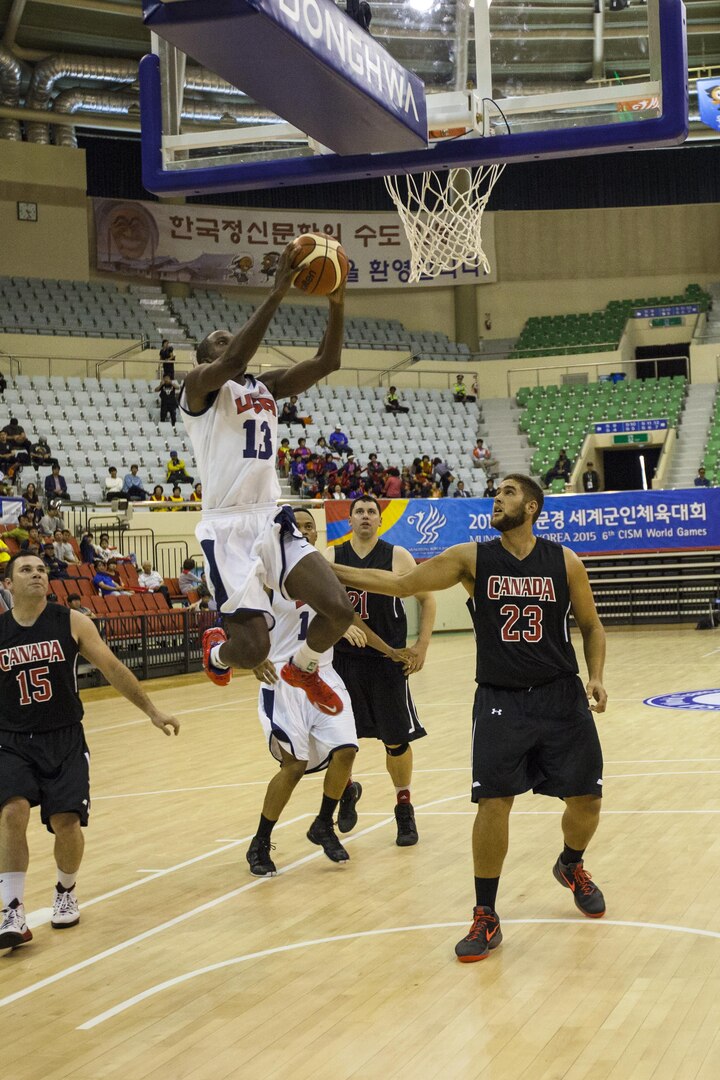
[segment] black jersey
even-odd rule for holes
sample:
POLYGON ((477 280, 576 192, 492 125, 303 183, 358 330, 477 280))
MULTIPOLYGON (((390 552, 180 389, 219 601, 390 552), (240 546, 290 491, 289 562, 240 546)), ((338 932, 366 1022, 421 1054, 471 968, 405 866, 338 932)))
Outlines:
POLYGON ((562 545, 538 538, 531 554, 519 561, 497 540, 477 544, 476 577, 474 595, 468 604, 474 623, 477 651, 476 681, 481 684, 512 688, 523 688, 547 684, 560 677, 579 673, 569 633, 570 596, 562 545))
POLYGON ((0 731, 42 732, 66 727, 82 721, 83 709, 77 690, 76 672, 78 648, 71 632, 69 608, 50 602, 32 626, 22 626, 15 620, 11 611, 0 615, 0 731))
MULTIPOLYGON (((356 612, 385 643, 394 648, 405 648, 407 641, 407 620, 403 603, 399 598, 382 595, 347 587, 347 592, 356 612)), ((349 540, 335 548, 335 564, 365 569, 392 570, 394 546, 379 539, 371 552, 364 558, 358 557, 349 540)), ((377 658, 383 654, 368 646, 361 649, 353 646, 342 638, 335 644, 335 649, 359 659, 366 658, 377 658)))

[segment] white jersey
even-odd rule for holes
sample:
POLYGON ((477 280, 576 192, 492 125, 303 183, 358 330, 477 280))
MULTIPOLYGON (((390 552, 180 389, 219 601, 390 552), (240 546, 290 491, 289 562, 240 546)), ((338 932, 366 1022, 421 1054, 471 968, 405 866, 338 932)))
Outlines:
POLYGON ((276 471, 277 433, 277 408, 275 400, 264 384, 247 374, 240 382, 228 381, 214 394, 210 394, 210 402, 201 413, 193 413, 188 410, 185 388, 180 395, 180 406, 185 427, 192 442, 203 493, 203 512, 227 511, 274 506, 282 495, 276 471))
MULTIPOLYGON (((308 626, 315 614, 314 610, 301 601, 286 600, 279 592, 274 592, 272 599, 272 612, 275 618, 275 625, 270 634, 270 648, 269 657, 276 666, 287 663, 297 650, 300 644, 306 640, 308 626)), ((323 653, 319 660, 319 667, 331 665, 333 656, 333 648, 323 653)))

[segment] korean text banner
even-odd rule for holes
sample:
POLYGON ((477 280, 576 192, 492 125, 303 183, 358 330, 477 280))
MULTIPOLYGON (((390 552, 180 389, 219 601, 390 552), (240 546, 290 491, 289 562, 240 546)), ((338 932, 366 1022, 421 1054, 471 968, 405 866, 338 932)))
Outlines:
MULTIPOLYGON (((546 497, 543 511, 535 527, 536 535, 564 544, 579 554, 611 553, 720 547, 720 489, 694 489, 686 490, 621 492, 612 494, 553 496, 546 497)), ((429 558, 456 544, 472 541, 483 542, 498 538, 498 532, 490 526, 493 499, 449 499, 400 499, 382 502, 383 517, 380 535, 388 542, 405 547, 418 561, 429 558)), ((338 544, 349 537, 349 501, 333 500, 325 503, 328 544, 338 544)))
MULTIPOLYGON (((175 281, 217 286, 264 287, 272 282, 279 256, 287 244, 299 234, 318 233, 332 236, 344 246, 350 260, 349 287, 365 288, 396 288, 407 285, 410 269, 410 252, 402 226, 396 213, 347 213, 286 210, 270 210, 191 205, 177 205, 95 198, 93 202, 96 233, 96 270, 149 279, 175 281)), ((443 286, 472 283, 493 282, 497 279, 493 214, 483 214, 483 246, 492 270, 487 274, 478 267, 463 268, 421 281, 422 286, 443 286)))

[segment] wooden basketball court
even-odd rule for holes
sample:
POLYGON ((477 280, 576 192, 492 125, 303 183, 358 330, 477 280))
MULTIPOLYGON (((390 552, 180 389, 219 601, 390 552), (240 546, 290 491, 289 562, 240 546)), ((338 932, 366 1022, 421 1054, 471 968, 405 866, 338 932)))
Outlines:
POLYGON ((413 678, 414 694, 430 736, 416 747, 413 794, 421 840, 415 849, 394 846, 393 794, 379 745, 363 744, 356 772, 364 787, 358 826, 348 840, 351 862, 335 867, 304 836, 320 800, 321 779, 303 780, 275 833, 277 879, 253 879, 244 858, 274 765, 264 746, 256 713, 257 683, 238 677, 223 691, 197 676, 152 683, 149 690, 184 722, 178 739, 164 738, 127 703, 106 690, 87 693, 86 729, 92 753, 93 810, 79 886, 81 926, 58 933, 47 922, 55 877, 50 838, 34 815, 26 907, 36 928, 32 944, 0 957, 1 1072, 6 1080, 223 1080, 346 1080, 382 1080, 409 1075, 422 1080, 582 1080, 715 1080, 720 1073, 720 845, 720 745, 717 712, 656 709, 641 703, 649 695, 718 686, 719 637, 685 628, 610 631, 607 679, 611 705, 599 724, 605 752, 605 814, 586 863, 606 895, 608 915, 600 922, 582 918, 550 874, 560 846, 560 802, 527 795, 516 800, 511 827, 511 846, 498 901, 505 938, 502 948, 478 965, 457 964, 452 948, 469 926, 473 897, 470 851, 469 738, 475 648, 470 634, 436 636, 424 671, 413 678))

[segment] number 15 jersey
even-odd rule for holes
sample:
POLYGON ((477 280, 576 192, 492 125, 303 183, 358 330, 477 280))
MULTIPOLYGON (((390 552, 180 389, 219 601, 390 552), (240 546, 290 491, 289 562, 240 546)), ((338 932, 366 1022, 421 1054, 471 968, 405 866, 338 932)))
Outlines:
POLYGON ((240 382, 229 380, 216 393, 209 395, 207 407, 199 413, 189 412, 185 391, 181 392, 180 403, 184 424, 192 442, 203 491, 203 511, 256 509, 260 507, 273 508, 282 495, 276 472, 277 430, 277 406, 273 396, 263 383, 246 374, 240 382))
POLYGON ((476 576, 474 594, 468 602, 475 630, 477 653, 476 680, 478 684, 520 689, 542 685, 578 672, 578 666, 569 631, 570 596, 562 545, 539 538, 531 552, 524 560, 518 560, 497 540, 477 544, 476 576))

